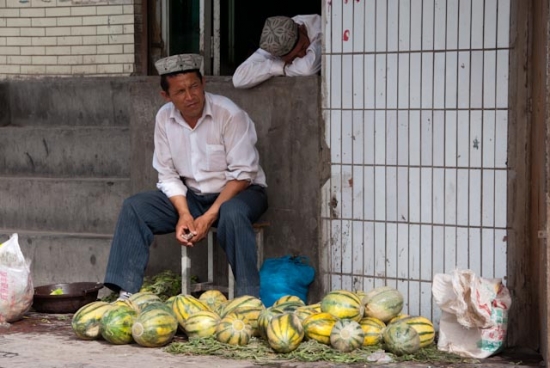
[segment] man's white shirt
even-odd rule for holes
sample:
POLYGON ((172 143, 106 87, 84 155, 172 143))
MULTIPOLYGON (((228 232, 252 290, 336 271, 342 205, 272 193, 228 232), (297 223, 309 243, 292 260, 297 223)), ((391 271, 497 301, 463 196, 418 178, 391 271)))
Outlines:
POLYGON ((259 163, 259 155, 255 146, 257 137, 254 124, 247 113, 226 97, 205 92, 205 105, 203 114, 194 129, 187 124, 173 104, 169 102, 159 109, 156 118, 154 137, 155 147, 153 161, 153 166, 158 172, 157 188, 170 197, 177 195, 186 195, 188 188, 199 194, 220 193, 229 180, 247 180, 254 184, 266 186, 265 174, 259 163), (181 179, 185 177, 185 184, 181 179))

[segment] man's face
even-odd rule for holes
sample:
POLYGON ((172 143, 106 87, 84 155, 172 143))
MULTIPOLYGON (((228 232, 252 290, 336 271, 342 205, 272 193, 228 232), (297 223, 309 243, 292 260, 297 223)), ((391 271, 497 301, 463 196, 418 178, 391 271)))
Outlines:
POLYGON ((287 54, 281 57, 286 64, 290 64, 297 58, 301 58, 305 56, 307 52, 307 48, 309 47, 310 43, 309 36, 308 38, 306 27, 303 25, 299 25, 299 38, 297 43, 295 47, 287 54))
POLYGON ((205 103, 204 84, 196 73, 192 72, 188 72, 190 73, 178 74, 167 78, 169 87, 167 92, 162 91, 161 93, 166 100, 172 102, 179 111, 187 123, 194 125, 202 115, 205 103))

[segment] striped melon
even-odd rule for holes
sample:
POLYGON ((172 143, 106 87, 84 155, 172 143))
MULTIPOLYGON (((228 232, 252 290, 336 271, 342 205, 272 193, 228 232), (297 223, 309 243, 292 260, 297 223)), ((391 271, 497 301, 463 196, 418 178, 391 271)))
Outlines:
POLYGON ((160 302, 156 304, 150 303, 148 307, 143 309, 143 310, 135 319, 131 329, 133 338, 139 345, 147 347, 159 347, 165 345, 170 342, 177 331, 178 323, 176 318, 173 312, 167 311, 164 303, 160 302), (164 306, 164 308, 158 307, 160 306, 164 306))
POLYGON ((218 307, 218 306, 228 301, 226 297, 221 291, 217 290, 207 290, 199 296, 199 300, 200 300, 210 307, 211 310, 215 312, 218 307))
POLYGON ((179 294, 175 299, 173 303, 172 307, 177 319, 180 328, 184 331, 184 327, 186 319, 191 315, 197 312, 210 310, 210 308, 204 303, 191 295, 187 295, 179 294))
POLYGON ((273 305, 273 308, 275 308, 284 312, 293 312, 295 311, 299 308, 304 306, 304 303, 300 301, 286 301, 288 302, 283 302, 278 304, 277 306, 273 305))
MULTIPOLYGON (((177 295, 174 295, 167 299, 166 300, 164 303, 169 308, 172 310, 173 313, 174 309, 174 303, 176 299, 177 295)), ((173 314, 176 315, 176 313, 173 314)))
POLYGON ((418 334, 420 339, 420 348, 426 347, 433 343, 435 336, 435 331, 434 327, 432 323, 428 318, 421 316, 409 316, 400 319, 395 322, 403 322, 414 328, 418 334))
POLYGON ((298 307, 294 312, 299 318, 302 323, 308 317, 314 314, 321 313, 319 312, 309 306, 301 306, 303 307, 298 307))
POLYGON ((100 331, 103 338, 110 343, 119 345, 133 343, 132 330, 132 326, 137 315, 137 313, 134 309, 127 305, 115 305, 106 311, 101 318, 100 323, 100 331))
POLYGON ((364 308, 359 298, 355 293, 345 290, 336 290, 328 293, 324 296, 321 302, 321 311, 332 314, 334 316, 339 319, 350 319, 358 322, 363 316, 364 312, 364 308))
POLYGON ((265 340, 267 340, 267 330, 269 323, 274 316, 283 314, 284 312, 278 309, 272 307, 268 307, 263 310, 262 311, 259 315, 258 320, 258 328, 260 336, 265 340))
POLYGON ((267 329, 267 341, 273 350, 279 353, 288 353, 298 348, 304 337, 304 331, 301 323, 298 317, 293 313, 283 313, 285 314, 276 315, 269 321, 267 329))
POLYGON ((314 303, 314 304, 307 305, 307 307, 311 308, 318 313, 319 313, 323 312, 321 310, 321 304, 319 301, 318 303, 314 303))
POLYGON ((219 315, 220 317, 225 307, 229 302, 230 301, 226 301, 226 302, 221 303, 217 305, 213 311, 219 315))
POLYGON ((143 313, 149 310, 150 309, 161 309, 170 314, 177 320, 177 318, 174 311, 172 307, 161 301, 156 301, 158 302, 151 302, 146 304, 142 304, 139 314, 143 313))
POLYGON ((277 306, 280 304, 288 302, 296 302, 300 304, 300 306, 304 306, 305 304, 303 300, 297 296, 291 295, 285 295, 276 300, 273 304, 273 306, 277 306))
POLYGON ((103 315, 108 309, 113 308, 111 304, 101 301, 96 301, 83 306, 74 313, 71 324, 73 330, 78 338, 86 340, 92 340, 100 337, 100 321, 103 315))
POLYGON ((312 315, 306 318, 302 321, 302 325, 304 329, 305 338, 315 340, 326 345, 330 345, 330 338, 331 332, 334 326, 338 319, 329 313, 325 313, 321 312, 312 315))
POLYGON ((363 298, 362 303, 364 306, 365 316, 377 318, 386 323, 396 316, 402 311, 403 305, 403 296, 397 289, 387 286, 379 287, 372 290, 363 298))
POLYGON ((239 307, 233 310, 232 314, 233 313, 244 316, 247 322, 251 326, 252 336, 261 336, 258 325, 258 320, 260 313, 266 308, 263 306, 259 307, 247 306, 242 306, 244 307, 239 307))
POLYGON ((130 301, 134 303, 134 304, 138 309, 140 312, 142 308, 148 304, 154 302, 162 302, 162 301, 159 296, 151 292, 147 292, 143 291, 145 292, 138 292, 134 294, 133 294, 127 299, 130 301))
POLYGON ((383 333, 383 339, 387 350, 394 354, 399 356, 407 354, 413 354, 420 349, 420 338, 415 329, 406 323, 398 321, 387 326, 383 333))
POLYGON ((398 320, 408 317, 409 317, 409 315, 404 313, 399 313, 399 314, 388 321, 387 324, 389 324, 397 321, 398 320))
POLYGON ((259 298, 252 296, 246 295, 241 296, 231 300, 226 303, 220 313, 220 317, 224 317, 230 313, 235 309, 241 307, 249 306, 254 307, 264 307, 263 303, 259 298))
POLYGON ((126 306, 131 308, 137 312, 135 313, 139 313, 140 311, 139 307, 133 302, 131 300, 127 299, 123 300, 118 300, 118 299, 110 303, 114 306, 126 306))
POLYGON ((363 317, 359 322, 365 334, 363 346, 370 346, 377 345, 383 342, 383 332, 386 327, 386 324, 380 320, 372 317, 363 317))
POLYGON ((209 311, 200 311, 195 313, 188 317, 184 324, 185 332, 189 338, 202 337, 208 337, 212 336, 216 333, 216 329, 221 319, 215 312, 209 311))
POLYGON ((361 326, 358 322, 350 319, 341 319, 336 322, 330 334, 330 345, 337 350, 344 352, 349 352, 361 347, 363 343, 365 335, 361 326))
POLYGON ((245 317, 243 315, 239 315, 235 313, 230 313, 222 318, 218 324, 215 335, 217 340, 220 342, 232 345, 238 345, 242 346, 248 344, 250 340, 252 332, 251 327, 247 322, 245 317))

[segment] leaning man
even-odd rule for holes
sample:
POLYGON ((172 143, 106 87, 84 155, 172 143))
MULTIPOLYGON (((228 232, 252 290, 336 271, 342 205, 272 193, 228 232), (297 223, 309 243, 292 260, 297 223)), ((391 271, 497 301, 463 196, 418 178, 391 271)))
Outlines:
POLYGON ((183 246, 192 247, 207 236, 209 229, 213 226, 217 228, 218 241, 225 253, 234 273, 236 284, 235 296, 248 295, 259 296, 259 277, 254 230, 252 226, 267 209, 266 177, 259 163, 259 155, 255 146, 257 139, 254 123, 247 113, 226 97, 205 92, 205 82, 200 70, 202 56, 193 54, 169 56, 156 62, 155 66, 160 76, 161 94, 167 102, 157 112, 155 125, 153 166, 158 172, 157 190, 139 193, 124 201, 115 230, 110 252, 104 284, 112 290, 119 292, 119 298, 124 299, 140 290, 149 257, 150 246, 157 234, 175 233, 176 240, 183 246))

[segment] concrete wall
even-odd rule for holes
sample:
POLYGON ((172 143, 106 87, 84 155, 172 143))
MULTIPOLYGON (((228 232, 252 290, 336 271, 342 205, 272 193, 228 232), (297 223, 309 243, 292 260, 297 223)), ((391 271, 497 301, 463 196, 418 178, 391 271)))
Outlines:
MULTIPOLYGON (((0 79, 30 76, 119 75, 129 75, 134 72, 135 62, 134 14, 136 9, 132 0, 0 0, 0 79)), ((138 48, 142 44, 141 35, 137 41, 138 48)), ((140 2, 136 5, 139 12, 141 6, 140 2)))
MULTIPOLYGON (((163 102, 159 94, 158 77, 134 77, 130 78, 64 78, 0 82, 0 236, 4 239, 12 232, 19 232, 23 250, 28 257, 33 258, 33 276, 38 284, 87 278, 102 281, 111 235, 122 200, 132 193, 155 188, 156 174, 152 167, 154 115, 163 102)), ((249 112, 256 125, 261 164, 266 172, 268 183, 269 209, 263 218, 270 223, 265 234, 265 257, 277 257, 292 253, 309 256, 317 269, 319 250, 318 228, 320 173, 324 170, 321 145, 322 128, 319 104, 319 77, 277 78, 251 90, 235 90, 229 77, 207 77, 206 89, 210 92, 226 95, 249 112)), ((180 270, 180 249, 171 234, 157 237, 153 247, 148 273, 153 274, 165 269, 180 270)), ((205 272, 200 266, 205 258, 204 247, 196 247, 191 253, 195 273, 201 277, 205 272)), ((320 296, 320 274, 310 290, 310 299, 317 300, 320 296)))

